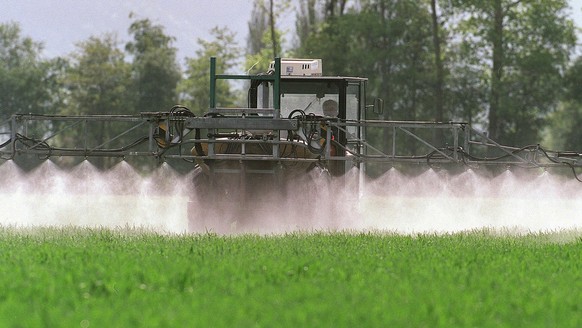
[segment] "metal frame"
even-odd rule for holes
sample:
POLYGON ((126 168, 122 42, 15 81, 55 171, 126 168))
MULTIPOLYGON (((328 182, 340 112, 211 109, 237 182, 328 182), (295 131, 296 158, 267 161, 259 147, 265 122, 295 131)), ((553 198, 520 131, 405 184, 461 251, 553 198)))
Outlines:
POLYGON ((246 154, 243 146, 240 153, 221 154, 214 152, 200 156, 192 154, 190 148, 197 143, 207 143, 210 150, 214 144, 250 145, 255 144, 275 146, 281 149, 285 147, 308 147, 304 142, 276 139, 219 139, 213 136, 200 138, 183 138, 170 147, 173 151, 159 147, 155 141, 155 128, 161 122, 181 122, 188 129, 232 130, 272 130, 277 131, 296 130, 306 125, 313 125, 315 121, 303 121, 296 119, 272 119, 189 117, 171 117, 166 113, 152 113, 145 115, 89 115, 73 117, 67 116, 16 114, 0 128, 3 132, 0 136, 0 157, 8 160, 27 153, 47 158, 55 156, 105 157, 143 156, 164 159, 179 158, 205 160, 303 162, 346 161, 356 164, 377 162, 430 164, 445 163, 471 165, 511 165, 534 168, 559 166, 566 164, 582 168, 582 154, 571 152, 561 152, 544 150, 538 145, 520 148, 502 146, 465 122, 452 122, 446 123, 367 120, 357 121, 317 120, 316 122, 348 133, 348 127, 357 127, 367 130, 379 128, 391 130, 392 147, 389 152, 385 152, 369 142, 354 135, 349 135, 350 145, 335 145, 344 148, 347 152, 346 156, 333 156, 330 151, 331 143, 327 143, 323 151, 314 158, 297 158, 285 153, 274 152, 270 154, 246 154), (126 124, 106 140, 91 145, 88 132, 102 124, 113 122, 126 124), (433 131, 437 129, 446 131, 452 136, 452 143, 445 147, 421 136, 416 130, 433 131), (61 129, 38 136, 31 132, 31 123, 42 122, 49 126, 64 125, 61 129), (410 154, 408 149, 401 151, 395 146, 401 142, 415 142, 423 147, 424 153, 410 154), (113 146, 114 142, 132 133, 139 135, 139 143, 113 146), (472 155, 471 151, 476 148, 482 148, 480 153, 487 154, 491 149, 502 155, 494 157, 479 157, 472 155), (71 144, 70 135, 80 136, 71 144))
MULTIPOLYGON (((281 59, 275 59, 274 72, 269 75, 238 75, 216 74, 216 58, 210 58, 210 105, 208 117, 198 117, 175 115, 171 112, 143 113, 139 115, 86 115, 72 116, 16 114, 0 125, 0 158, 8 160, 24 154, 31 154, 46 158, 54 156, 106 157, 146 156, 162 160, 178 158, 200 161, 207 160, 245 161, 296 162, 323 162, 341 161, 358 166, 362 163, 409 163, 430 164, 445 163, 469 165, 514 165, 531 168, 559 166, 582 167, 582 154, 571 152, 560 152, 544 150, 538 145, 520 148, 502 146, 465 122, 427 122, 362 120, 345 120, 318 118, 281 118, 281 59), (216 108, 216 82, 223 79, 237 80, 269 81, 273 83, 273 108, 216 108), (295 156, 284 151, 290 147, 308 149, 307 143, 300 140, 282 140, 281 136, 283 131, 295 131, 319 125, 327 126, 326 140, 331 140, 330 130, 340 131, 346 138, 346 144, 327 142, 324 149, 310 157, 295 156), (114 134, 102 140, 90 140, 92 131, 98 130, 102 124, 122 124, 114 134), (161 147, 156 140, 160 137, 158 127, 163 124, 168 127, 177 124, 184 128, 177 136, 171 135, 169 127, 165 132, 165 146, 161 147), (382 145, 374 145, 366 139, 374 129, 382 129, 384 136, 389 136, 389 140, 381 140, 382 145), (442 140, 436 142, 421 135, 420 131, 428 131, 430 135, 437 129, 451 137, 444 144, 442 140), (240 152, 219 153, 216 148, 217 144, 240 146, 240 152), (246 138, 246 130, 269 130, 269 136, 246 138), (255 154, 245 151, 253 145, 269 147, 269 153, 255 154), (190 148, 201 144, 207 145, 208 152, 202 155, 194 153, 190 148), (409 149, 402 150, 398 146, 404 143, 414 144, 417 151, 412 154, 409 149), (209 130, 205 136, 191 136, 191 131, 209 130), (51 128, 34 130, 31 126, 35 123, 51 128), (332 154, 332 146, 343 150, 339 156, 332 154), (227 138, 233 130, 238 132, 236 138, 227 138), (358 135, 352 135, 348 132, 355 127, 358 135), (267 116, 253 116, 249 114, 267 114, 267 116), (487 154, 480 157, 473 154, 487 154)), ((365 89, 365 79, 353 78, 331 77, 329 79, 358 82, 365 89)), ((288 77, 283 78, 309 81, 310 77, 288 77)))

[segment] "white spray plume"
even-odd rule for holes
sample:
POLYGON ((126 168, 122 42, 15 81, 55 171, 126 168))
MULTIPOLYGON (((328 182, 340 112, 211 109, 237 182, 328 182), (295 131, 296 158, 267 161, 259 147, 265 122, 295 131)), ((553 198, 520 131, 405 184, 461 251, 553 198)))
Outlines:
POLYGON ((360 180, 359 172, 354 169, 341 178, 331 178, 317 169, 296 177, 290 182, 274 191, 268 188, 246 191, 251 194, 243 204, 236 202, 238 190, 230 190, 231 195, 216 195, 212 198, 198 197, 206 191, 192 188, 193 174, 179 174, 168 165, 161 166, 145 177, 139 174, 125 161, 102 173, 86 160, 67 172, 47 160, 31 172, 24 173, 11 160, 0 165, 0 196, 3 200, 3 210, 0 214, 0 225, 21 227, 42 226, 121 227, 138 227, 163 233, 212 232, 223 234, 255 233, 268 234, 301 231, 385 231, 405 234, 424 233, 444 233, 486 228, 531 232, 582 228, 582 184, 573 179, 547 174, 515 174, 508 170, 496 176, 487 173, 470 170, 457 174, 429 169, 420 175, 410 176, 393 168, 375 180, 367 180, 364 186, 357 184, 360 180))

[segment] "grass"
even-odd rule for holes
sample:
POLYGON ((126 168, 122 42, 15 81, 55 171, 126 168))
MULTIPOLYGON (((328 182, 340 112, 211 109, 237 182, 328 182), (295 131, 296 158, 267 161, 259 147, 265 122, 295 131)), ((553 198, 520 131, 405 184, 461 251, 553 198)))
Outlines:
POLYGON ((164 236, 142 231, 69 228, 38 228, 26 230, 0 228, 0 327, 77 327, 186 326, 267 327, 278 326, 345 327, 366 326, 401 327, 450 327, 455 326, 500 327, 574 327, 582 325, 582 278, 582 241, 576 231, 550 234, 504 235, 485 230, 447 235, 426 235, 406 236, 376 233, 299 233, 280 236, 232 236, 200 235, 164 236))

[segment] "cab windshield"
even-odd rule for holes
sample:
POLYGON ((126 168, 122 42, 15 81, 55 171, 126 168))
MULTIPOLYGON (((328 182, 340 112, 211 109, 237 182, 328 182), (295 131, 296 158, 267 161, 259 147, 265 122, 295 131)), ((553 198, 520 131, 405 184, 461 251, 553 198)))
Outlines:
POLYGON ((287 117, 295 110, 301 110, 308 114, 312 114, 318 116, 338 116, 339 111, 337 110, 339 102, 339 88, 336 83, 322 82, 313 82, 299 81, 297 82, 285 81, 285 83, 281 83, 281 117, 287 117), (324 103, 328 106, 335 103, 335 115, 329 113, 329 110, 324 113, 324 103))
MULTIPOLYGON (((359 105, 360 91, 358 85, 351 85, 345 89, 344 81, 340 80, 319 80, 311 81, 310 80, 281 80, 280 88, 281 98, 280 97, 281 118, 287 118, 294 110, 300 110, 308 114, 324 117, 338 117, 344 119, 357 119, 359 111, 359 105), (344 86, 345 102, 345 108, 341 108, 342 104, 340 87, 344 86), (331 109, 335 106, 335 110, 331 109)), ((271 82, 265 82, 259 90, 257 98, 257 108, 273 108, 273 90, 271 82)))

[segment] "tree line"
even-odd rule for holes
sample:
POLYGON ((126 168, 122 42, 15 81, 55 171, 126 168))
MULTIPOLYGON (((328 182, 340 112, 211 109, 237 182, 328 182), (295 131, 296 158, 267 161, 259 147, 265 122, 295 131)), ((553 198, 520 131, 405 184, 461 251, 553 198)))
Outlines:
MULTIPOLYGON (((128 30, 132 40, 123 43, 113 34, 94 36, 78 44, 71 55, 47 59, 42 57, 42 44, 22 35, 18 23, 0 23, 0 115, 4 117, 14 113, 83 114, 128 114, 146 111, 163 111, 180 102, 199 115, 208 109, 209 57, 217 56, 218 72, 243 71, 253 73, 264 72, 273 57, 323 58, 325 75, 364 76, 370 78, 368 94, 384 99, 385 110, 381 118, 394 120, 465 121, 481 127, 495 140, 508 145, 521 146, 541 142, 560 149, 581 150, 582 129, 582 57, 576 55, 576 29, 567 0, 255 0, 248 24, 247 44, 244 48, 236 43, 236 34, 225 27, 213 27, 207 39, 198 39, 199 50, 182 64, 178 62, 174 38, 166 33, 164 27, 149 20, 134 17, 128 30), (280 21, 291 14, 295 19, 294 34, 286 30, 280 21)), ((224 81, 219 81, 217 92, 219 106, 246 104, 246 94, 224 81)))

